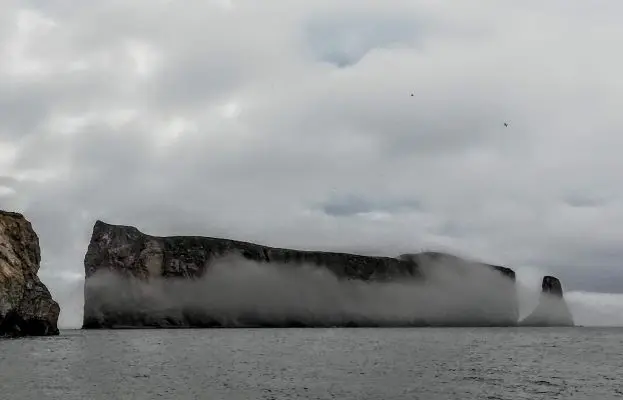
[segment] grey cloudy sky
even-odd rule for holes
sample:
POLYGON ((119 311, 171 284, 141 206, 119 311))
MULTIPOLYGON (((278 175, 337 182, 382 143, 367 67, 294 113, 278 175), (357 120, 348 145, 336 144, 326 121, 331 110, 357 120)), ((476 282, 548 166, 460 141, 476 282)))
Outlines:
POLYGON ((422 0, 313 0, 222 0, 81 2, 66 0, 1 0, 0 27, 0 208, 24 212, 40 234, 44 260, 42 275, 62 297, 60 280, 82 274, 82 261, 95 219, 134 225, 149 233, 223 236, 273 245, 394 255, 424 249, 438 249, 519 268, 533 267, 559 275, 569 289, 596 292, 623 292, 621 261, 623 254, 623 186, 620 182, 623 115, 623 55, 618 49, 623 40, 623 3, 614 0, 528 1, 478 0, 440 4, 422 0))

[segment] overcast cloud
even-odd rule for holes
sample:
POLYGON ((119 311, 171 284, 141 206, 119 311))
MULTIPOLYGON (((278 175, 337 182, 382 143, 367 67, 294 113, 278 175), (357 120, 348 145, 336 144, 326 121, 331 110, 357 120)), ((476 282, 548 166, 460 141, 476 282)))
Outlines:
MULTIPOLYGON (((82 279, 82 261, 95 219, 131 225, 151 234, 195 234, 229 237, 272 245, 393 255, 425 249, 438 249, 518 268, 531 268, 560 277, 568 290, 579 291, 572 299, 590 310, 591 292, 622 293, 623 186, 620 182, 623 115, 623 55, 618 49, 623 39, 622 2, 474 0, 469 2, 334 0, 240 0, 134 1, 0 0, 0 208, 26 213, 40 235, 43 254, 42 277, 61 300, 70 298, 64 282, 82 279)), ((623 315, 623 298, 609 296, 608 315, 623 315)), ((67 299, 63 309, 80 309, 67 299)))

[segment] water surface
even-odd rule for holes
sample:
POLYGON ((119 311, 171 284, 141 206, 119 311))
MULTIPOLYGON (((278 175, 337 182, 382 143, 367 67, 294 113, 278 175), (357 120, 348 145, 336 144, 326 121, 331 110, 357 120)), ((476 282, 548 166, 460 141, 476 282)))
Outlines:
POLYGON ((59 337, 0 340, 0 398, 5 399, 236 399, 493 399, 614 399, 623 397, 623 382, 618 374, 623 370, 623 329, 564 328, 462 328, 336 329, 250 329, 63 331, 59 337))

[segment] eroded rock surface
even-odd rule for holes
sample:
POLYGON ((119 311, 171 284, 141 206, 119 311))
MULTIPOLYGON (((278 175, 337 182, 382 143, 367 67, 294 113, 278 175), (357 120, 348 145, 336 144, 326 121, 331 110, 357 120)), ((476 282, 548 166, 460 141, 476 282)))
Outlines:
POLYGON ((0 210, 0 336, 53 335, 58 335, 57 321, 60 311, 60 307, 53 299, 48 289, 39 279, 37 275, 40 264, 40 255, 39 240, 30 223, 20 214, 0 210))
POLYGON ((520 323, 523 326, 547 327, 562 326, 574 326, 573 318, 564 298, 561 282, 556 278, 552 276, 545 276, 542 281, 542 289, 539 303, 534 311, 520 323))
MULTIPOLYGON (((108 224, 97 220, 85 258, 86 289, 83 328, 157 327, 268 326, 297 326, 454 325, 514 325, 517 321, 517 307, 514 289, 514 271, 508 268, 479 263, 472 282, 475 289, 464 296, 479 302, 477 308, 454 296, 455 309, 445 308, 440 318, 428 301, 450 304, 451 291, 436 293, 429 287, 420 286, 421 293, 432 293, 430 298, 418 297, 418 304, 411 305, 428 317, 417 319, 404 319, 404 309, 410 299, 402 286, 381 288, 378 295, 372 294, 364 282, 440 282, 460 289, 461 280, 450 272, 450 278, 442 273, 443 268, 434 266, 435 256, 405 255, 398 257, 371 257, 352 254, 284 249, 225 239, 191 236, 157 237, 144 234, 134 227, 108 224), (230 276, 236 265, 214 272, 215 264, 233 254, 250 263, 243 278, 230 276), (377 303, 396 301, 398 310, 375 305, 370 296, 379 296, 377 303), (252 265, 277 266, 270 274, 261 272, 252 265), (316 271, 306 270, 297 276, 290 273, 302 266, 315 266, 316 271), (203 280, 208 282, 203 286, 188 284, 203 280), (262 308, 272 308, 268 316, 262 308), (309 282, 307 286, 298 286, 302 281, 309 282), (219 278, 225 283, 218 287, 219 278), (348 291, 348 296, 342 295, 341 291, 348 291), (346 285, 338 282, 353 282, 346 285)), ((464 263, 458 270, 465 272, 468 262, 450 255, 457 264, 464 263)))

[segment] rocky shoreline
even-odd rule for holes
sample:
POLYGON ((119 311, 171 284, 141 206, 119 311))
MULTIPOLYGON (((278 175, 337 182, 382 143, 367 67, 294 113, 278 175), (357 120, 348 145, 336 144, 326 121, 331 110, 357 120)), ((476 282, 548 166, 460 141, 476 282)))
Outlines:
POLYGON ((39 270, 41 257, 38 237, 31 225, 22 214, 4 211, 0 210, 0 336, 38 336, 59 335, 57 324, 60 308, 57 302, 53 300, 49 291, 37 276, 39 270))

